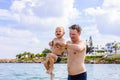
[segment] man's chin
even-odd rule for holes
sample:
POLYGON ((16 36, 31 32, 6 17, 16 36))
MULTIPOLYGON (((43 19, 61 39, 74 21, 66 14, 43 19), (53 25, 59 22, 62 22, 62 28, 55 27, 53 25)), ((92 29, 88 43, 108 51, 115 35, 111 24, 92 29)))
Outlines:
POLYGON ((71 38, 72 42, 76 41, 73 39, 72 39, 71 38))

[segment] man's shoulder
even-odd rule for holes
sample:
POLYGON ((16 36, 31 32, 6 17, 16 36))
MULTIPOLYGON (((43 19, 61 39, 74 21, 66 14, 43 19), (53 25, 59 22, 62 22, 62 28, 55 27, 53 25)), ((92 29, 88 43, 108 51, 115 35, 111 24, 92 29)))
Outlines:
POLYGON ((83 40, 81 40, 79 44, 82 45, 86 45, 86 42, 83 40))
POLYGON ((80 42, 82 43, 86 43, 85 40, 81 40, 80 42))

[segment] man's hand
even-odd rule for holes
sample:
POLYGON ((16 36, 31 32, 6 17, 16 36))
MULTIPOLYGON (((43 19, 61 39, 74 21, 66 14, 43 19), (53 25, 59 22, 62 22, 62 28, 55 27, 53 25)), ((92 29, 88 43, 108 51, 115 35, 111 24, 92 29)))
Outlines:
POLYGON ((70 40, 69 42, 68 40, 66 43, 66 49, 70 43, 71 44, 70 40))

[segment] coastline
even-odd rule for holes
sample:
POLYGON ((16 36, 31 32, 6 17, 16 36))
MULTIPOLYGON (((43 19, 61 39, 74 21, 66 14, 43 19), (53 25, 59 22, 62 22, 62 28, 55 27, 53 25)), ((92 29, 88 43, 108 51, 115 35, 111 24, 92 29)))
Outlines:
MULTIPOLYGON (((107 59, 103 59, 99 60, 101 59, 97 59, 85 60, 86 65, 87 64, 120 64, 120 60, 111 58, 105 58, 107 59)), ((0 63, 41 63, 45 60, 37 59, 29 60, 25 61, 25 60, 11 59, 0 59, 0 63)), ((57 64, 63 64, 68 62, 66 61, 62 61, 59 63, 57 64)))
MULTIPOLYGON (((120 64, 120 54, 109 54, 105 55, 107 54, 102 54, 92 55, 88 54, 85 58, 85 63, 88 64, 120 64)), ((21 58, 7 59, 8 58, 4 59, 0 59, 0 63, 41 63, 46 60, 46 57, 38 57, 40 58, 34 57, 36 58, 21 58)), ((57 64, 67 63, 67 56, 66 58, 65 56, 61 58, 61 62, 57 64)))
POLYGON ((29 60, 25 61, 25 60, 11 59, 0 59, 0 63, 41 63, 43 61, 41 59, 37 59, 29 60))

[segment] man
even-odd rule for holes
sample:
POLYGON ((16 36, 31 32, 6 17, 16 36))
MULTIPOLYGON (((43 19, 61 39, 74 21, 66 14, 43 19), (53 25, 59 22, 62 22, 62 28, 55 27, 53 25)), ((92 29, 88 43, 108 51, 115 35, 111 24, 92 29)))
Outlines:
POLYGON ((68 54, 68 64, 67 62, 68 70, 68 80, 87 80, 87 74, 84 62, 85 58, 86 50, 86 44, 80 39, 81 31, 82 30, 80 26, 75 24, 69 27, 69 35, 71 39, 71 41, 68 41, 66 45, 68 54))

